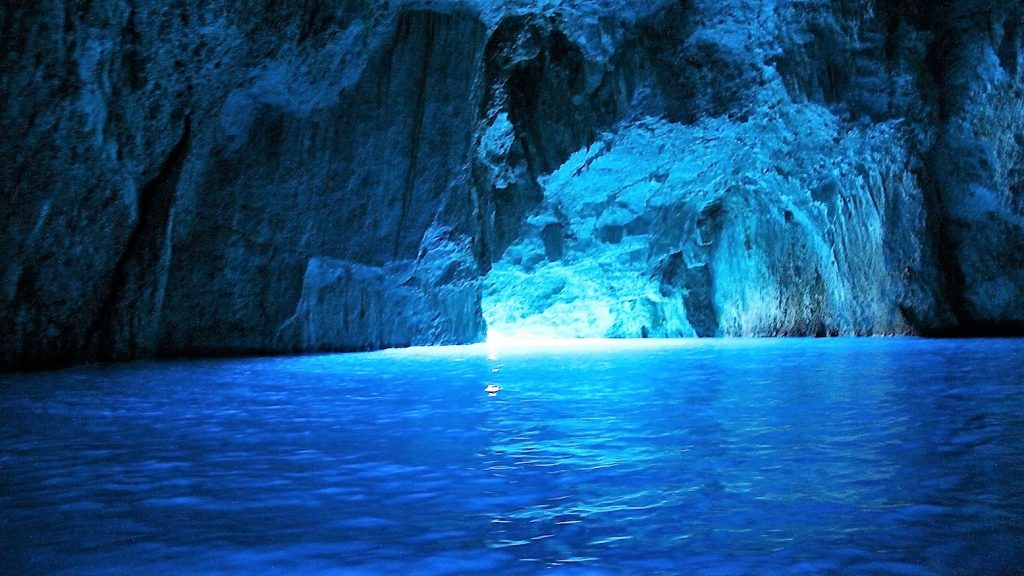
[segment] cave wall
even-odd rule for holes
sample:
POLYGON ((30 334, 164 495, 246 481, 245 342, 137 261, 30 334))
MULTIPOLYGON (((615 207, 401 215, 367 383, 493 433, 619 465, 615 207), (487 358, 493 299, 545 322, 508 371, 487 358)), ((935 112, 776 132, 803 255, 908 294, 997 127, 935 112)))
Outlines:
POLYGON ((1020 334, 1024 324, 1024 9, 1015 1, 781 0, 546 2, 307 0, 298 4, 201 0, 43 1, 0 5, 0 155, 0 222, 0 366, 23 367, 158 355, 346 350, 478 341, 488 325, 499 332, 599 336, 902 334, 1020 334))
POLYGON ((2 168, 4 239, 0 301, 0 360, 5 365, 42 365, 95 358, 330 349, 348 350, 476 340, 482 336, 478 268, 471 246, 473 193, 467 183, 487 28, 477 15, 456 7, 440 13, 409 6, 389 12, 372 2, 308 2, 289 8, 272 3, 193 2, 38 2, 4 7, 2 150, 9 160, 2 168))
POLYGON ((538 180, 539 200, 485 282, 484 314, 490 330, 510 336, 569 335, 588 337, 926 334, 931 335, 1020 335, 1024 308, 1020 243, 1024 237, 1019 180, 1024 112, 1019 59, 1024 8, 1018 2, 948 2, 927 4, 893 1, 716 2, 692 0, 661 6, 614 39, 614 50, 595 53, 583 66, 591 86, 614 86, 611 95, 563 82, 562 92, 579 94, 560 116, 577 117, 615 108, 611 124, 590 123, 600 134, 538 180))

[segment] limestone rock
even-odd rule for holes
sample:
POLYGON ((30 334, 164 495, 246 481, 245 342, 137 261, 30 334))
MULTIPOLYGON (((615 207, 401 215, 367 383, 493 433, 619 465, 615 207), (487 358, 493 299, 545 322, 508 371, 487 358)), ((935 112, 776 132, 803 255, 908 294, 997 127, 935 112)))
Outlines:
POLYGON ((601 0, 398 0, 317 0, 304 3, 122 0, 45 0, 0 5, 0 222, 0 367, 46 367, 76 361, 170 355, 338 350, 478 341, 490 325, 501 332, 628 336, 882 334, 1021 334, 1024 329, 1024 10, 1017 0, 955 0, 935 4, 898 0, 601 0))

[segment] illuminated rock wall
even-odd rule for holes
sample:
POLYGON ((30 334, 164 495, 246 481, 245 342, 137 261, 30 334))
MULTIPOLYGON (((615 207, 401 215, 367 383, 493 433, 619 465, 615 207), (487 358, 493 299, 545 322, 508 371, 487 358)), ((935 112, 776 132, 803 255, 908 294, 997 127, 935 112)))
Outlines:
MULTIPOLYGON (((910 2, 692 2, 672 4, 644 18, 614 41, 614 50, 599 52, 579 65, 582 80, 550 92, 570 95, 572 105, 551 117, 579 119, 599 132, 559 162, 550 162, 550 152, 535 153, 537 206, 485 282, 484 314, 491 330, 508 335, 641 336, 937 334, 1020 334, 1024 325, 1024 229, 1022 65, 1020 60, 1024 10, 1014 2, 953 2, 929 7, 910 2)), ((546 149, 528 121, 517 123, 514 103, 507 114, 526 151, 546 149)), ((492 132, 507 133, 505 116, 496 115, 492 132)))
POLYGON ((1015 1, 923 3, 893 0, 528 2, 315 0, 301 4, 200 0, 73 3, 49 0, 1 6, 0 219, 0 366, 44 366, 100 358, 357 349, 478 341, 487 329, 520 334, 635 336, 927 333, 978 334, 1024 332, 1024 9, 1015 1))

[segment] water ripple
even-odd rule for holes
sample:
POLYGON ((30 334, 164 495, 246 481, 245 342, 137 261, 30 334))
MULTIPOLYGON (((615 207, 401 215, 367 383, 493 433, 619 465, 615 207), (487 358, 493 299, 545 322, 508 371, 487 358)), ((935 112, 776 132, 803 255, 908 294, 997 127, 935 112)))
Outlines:
POLYGON ((23 574, 294 574, 887 574, 904 575, 1007 574, 1024 572, 1024 348, 1020 340, 932 341, 906 339, 656 342, 546 349, 470 347, 292 358, 141 363, 114 367, 97 366, 48 374, 0 376, 0 573, 23 574), (491 398, 482 389, 491 382, 503 390, 491 398))

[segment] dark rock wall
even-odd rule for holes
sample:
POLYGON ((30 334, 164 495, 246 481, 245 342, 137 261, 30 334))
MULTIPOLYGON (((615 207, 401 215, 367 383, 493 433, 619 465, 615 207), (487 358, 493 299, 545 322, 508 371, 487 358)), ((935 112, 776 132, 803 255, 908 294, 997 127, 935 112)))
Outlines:
POLYGON ((469 239, 476 229, 473 189, 467 184, 487 29, 476 14, 457 9, 439 12, 410 9, 387 11, 371 2, 307 2, 287 9, 275 2, 248 3, 190 2, 17 3, 3 6, 2 150, 3 230, 0 361, 5 365, 43 365, 93 358, 128 358, 147 355, 375 348, 419 343, 472 341, 482 337, 478 269, 469 239), (362 270, 357 279, 321 290, 341 270, 362 270), (386 323, 379 315, 401 317, 386 323))
MULTIPOLYGON (((412 279, 431 273, 423 267, 448 265, 433 261, 431 251, 441 248, 424 235, 435 226, 454 237, 471 234, 472 193, 463 175, 469 158, 479 99, 477 87, 486 29, 469 16, 410 11, 397 16, 392 26, 372 31, 379 39, 355 81, 322 103, 303 99, 323 98, 324 87, 302 85, 325 81, 301 60, 274 63, 259 72, 274 75, 231 90, 212 130, 208 152, 188 187, 189 211, 181 213, 173 239, 173 255, 163 313, 161 347, 169 352, 355 349, 431 342, 429 325, 451 320, 427 305, 403 307, 404 321, 372 331, 330 329, 331 338, 310 336, 297 340, 279 332, 287 320, 290 328, 307 334, 313 325, 346 324, 353 315, 359 318, 389 307, 389 301, 411 290, 422 301, 445 286, 413 285, 384 269, 401 264, 412 279), (325 258, 378 270, 377 276, 388 281, 359 288, 361 302, 350 302, 340 289, 318 297, 330 299, 315 308, 328 316, 312 318, 295 312, 312 296, 306 292, 323 280, 325 258), (458 205, 443 213, 447 203, 458 205)), ((482 332, 480 319, 456 322, 441 332, 439 341, 454 342, 477 339, 482 332)), ((453 277, 453 282, 474 284, 478 275, 467 241, 465 257, 453 252, 452 265, 470 266, 473 278, 453 277)), ((459 306, 479 308, 479 296, 473 296, 459 306)))
POLYGON ((0 366, 45 366, 97 358, 354 349, 479 340, 488 321, 504 330, 544 326, 583 335, 848 334, 900 333, 979 334, 1024 332, 1024 7, 1012 0, 921 2, 898 0, 519 2, 321 0, 233 3, 210 0, 69 2, 44 0, 0 5, 0 194, 0 366))
POLYGON ((980 2, 927 11, 919 17, 935 34, 928 60, 938 86, 939 131, 928 157, 934 196, 938 243, 951 259, 944 267, 949 299, 958 319, 956 330, 969 334, 1020 333, 1024 330, 1024 125, 1024 69, 1019 57, 1024 53, 1024 5, 1017 3, 980 2))

